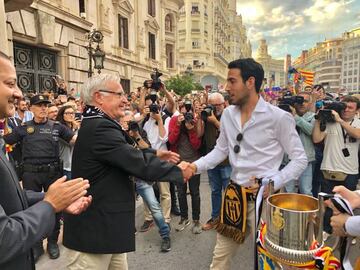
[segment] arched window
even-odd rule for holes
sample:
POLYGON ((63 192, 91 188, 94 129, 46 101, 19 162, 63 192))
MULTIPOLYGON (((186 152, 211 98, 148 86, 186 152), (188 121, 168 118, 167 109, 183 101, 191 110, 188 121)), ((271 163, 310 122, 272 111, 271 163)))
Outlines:
POLYGON ((172 19, 170 15, 171 14, 167 14, 165 18, 165 31, 172 32, 173 30, 173 24, 172 19))

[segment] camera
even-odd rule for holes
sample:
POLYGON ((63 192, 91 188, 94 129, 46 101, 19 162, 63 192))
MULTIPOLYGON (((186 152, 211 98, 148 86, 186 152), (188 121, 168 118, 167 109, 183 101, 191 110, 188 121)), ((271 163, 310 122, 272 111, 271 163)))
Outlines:
POLYGON ((203 121, 207 121, 207 119, 210 115, 211 117, 212 112, 215 112, 216 108, 212 105, 210 105, 210 104, 206 106, 202 112, 201 110, 201 118, 203 121))
POLYGON ((194 117, 193 113, 189 112, 192 110, 192 102, 190 100, 186 100, 184 103, 185 109, 186 109, 186 113, 184 115, 185 122, 192 123, 194 119, 194 117))
POLYGON ((150 112, 155 113, 159 113, 159 107, 156 103, 157 99, 157 95, 156 91, 151 91, 150 94, 150 99, 152 102, 153 103, 149 105, 149 108, 150 112))
POLYGON ((278 107, 286 111, 291 113, 291 111, 290 106, 294 106, 296 104, 302 105, 304 102, 304 97, 302 96, 297 96, 285 95, 280 101, 278 107))
POLYGON ((342 102, 335 101, 329 100, 324 100, 324 109, 320 110, 319 111, 317 115, 316 114, 315 119, 319 120, 320 124, 320 131, 324 131, 326 127, 326 123, 334 123, 335 119, 332 113, 332 110, 336 111, 339 115, 346 109, 346 104, 342 102))
POLYGON ((135 121, 129 121, 128 124, 128 130, 131 131, 139 131, 140 129, 140 128, 137 122, 135 121))
POLYGON ((162 84, 160 77, 163 75, 156 67, 151 74, 150 75, 150 76, 152 80, 145 80, 144 82, 144 86, 145 88, 149 88, 153 89, 157 91, 161 88, 162 84))

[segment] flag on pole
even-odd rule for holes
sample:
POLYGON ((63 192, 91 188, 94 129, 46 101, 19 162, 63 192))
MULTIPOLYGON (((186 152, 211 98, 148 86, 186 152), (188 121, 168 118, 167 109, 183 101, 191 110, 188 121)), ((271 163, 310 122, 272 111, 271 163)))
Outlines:
POLYGON ((311 85, 313 85, 315 72, 301 70, 299 69, 298 71, 303 79, 303 82, 307 85, 313 86, 311 85))

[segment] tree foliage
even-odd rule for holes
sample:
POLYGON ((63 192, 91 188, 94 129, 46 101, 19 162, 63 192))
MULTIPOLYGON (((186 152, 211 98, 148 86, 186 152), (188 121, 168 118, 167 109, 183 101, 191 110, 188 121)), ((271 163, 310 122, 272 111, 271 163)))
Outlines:
POLYGON ((192 76, 186 75, 177 75, 175 76, 170 78, 166 81, 165 82, 166 88, 169 90, 174 90, 176 94, 183 96, 187 94, 191 93, 192 90, 203 90, 203 88, 201 84, 193 81, 193 80, 192 76))

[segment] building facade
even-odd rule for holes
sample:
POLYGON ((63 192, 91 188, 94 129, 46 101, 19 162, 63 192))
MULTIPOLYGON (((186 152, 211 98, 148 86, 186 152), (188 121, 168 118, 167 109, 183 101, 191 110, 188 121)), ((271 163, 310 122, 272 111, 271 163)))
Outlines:
POLYGON ((342 66, 342 70, 340 82, 341 86, 345 91, 351 93, 355 93, 353 92, 359 93, 360 89, 360 32, 360 28, 355 29, 343 34, 343 43, 342 66))
POLYGON ((208 0, 185 0, 184 6, 180 9, 178 26, 179 32, 178 36, 179 52, 179 61, 176 63, 180 72, 191 71, 194 75, 195 79, 205 87, 216 89, 221 85, 225 83, 227 66, 230 61, 240 58, 247 57, 251 57, 251 46, 246 35, 246 29, 242 22, 241 16, 236 14, 236 0, 222 0, 218 1, 208 0))
POLYGON ((342 49, 343 42, 343 38, 336 38, 334 39, 326 40, 323 42, 318 42, 315 47, 308 50, 303 51, 299 57, 295 60, 293 64, 295 68, 315 72, 314 84, 320 84, 324 85, 325 90, 329 92, 335 92, 339 91, 343 87, 340 83, 340 79, 342 66, 342 62, 343 48, 342 49))
POLYGON ((261 39, 260 42, 255 58, 257 62, 258 62, 263 66, 264 72, 264 78, 266 78, 266 83, 265 87, 270 85, 270 80, 271 82, 271 86, 275 86, 284 87, 286 84, 286 73, 285 69, 286 61, 282 60, 273 59, 268 53, 268 47, 265 39, 261 39))
MULTIPOLYGON (((150 79, 150 73, 153 68, 159 68, 164 74, 163 79, 173 75, 177 74, 178 48, 177 41, 179 10, 184 4, 184 0, 101 0, 97 1, 85 0, 33 0, 31 5, 24 6, 22 10, 11 8, 6 8, 20 1, 14 0, 6 1, 3 12, 0 5, 0 18, 6 20, 6 41, 8 53, 13 56, 21 89, 26 92, 54 89, 55 85, 53 78, 56 74, 60 74, 68 83, 68 88, 78 89, 88 76, 89 61, 87 36, 92 29, 100 30, 105 37, 100 47, 105 51, 106 55, 103 72, 114 74, 118 75, 125 90, 129 91, 143 84, 144 80, 150 79)), ((4 28, 0 22, 0 30, 4 28)))

